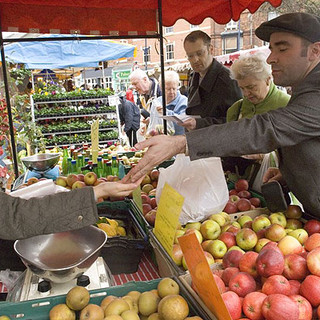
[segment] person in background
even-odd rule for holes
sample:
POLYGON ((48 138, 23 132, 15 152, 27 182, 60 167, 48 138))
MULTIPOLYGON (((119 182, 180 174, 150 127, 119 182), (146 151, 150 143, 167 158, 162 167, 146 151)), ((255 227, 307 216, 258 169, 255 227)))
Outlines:
POLYGON ((123 197, 128 195, 138 186, 140 182, 125 184, 120 181, 118 182, 106 182, 93 187, 86 187, 73 190, 69 192, 63 192, 39 198, 33 198, 26 200, 16 197, 11 196, 3 192, 0 192, 0 204, 1 202, 0 212, 1 222, 0 227, 0 239, 13 240, 31 237, 37 235, 61 232, 75 229, 79 229, 89 225, 95 224, 98 220, 97 204, 96 202, 99 198, 113 196, 123 197))
POLYGON ((263 23, 254 31, 261 40, 268 42, 271 52, 267 59, 272 68, 272 73, 275 84, 285 87, 292 86, 292 95, 286 107, 255 115, 250 119, 244 118, 240 120, 218 125, 214 125, 201 129, 187 132, 185 136, 157 136, 137 144, 136 148, 141 149, 148 147, 147 151, 136 167, 131 170, 124 179, 124 182, 136 180, 148 172, 151 168, 178 153, 187 153, 192 160, 209 157, 240 156, 248 154, 266 153, 279 149, 279 169, 270 167, 263 179, 263 183, 275 180, 286 184, 289 190, 295 195, 302 205, 306 213, 316 217, 320 217, 320 134, 320 111, 319 107, 320 95, 320 17, 305 13, 289 13, 263 23))
POLYGON ((184 85, 182 85, 179 90, 181 94, 187 97, 188 95, 187 87, 184 85))
POLYGON ((226 120, 226 114, 229 107, 236 101, 242 97, 241 91, 238 86, 236 81, 230 78, 230 73, 228 69, 221 64, 214 58, 213 53, 214 49, 211 43, 211 38, 201 30, 197 30, 190 33, 184 40, 184 49, 193 70, 190 77, 188 89, 188 106, 186 110, 186 114, 191 115, 197 115, 202 117, 198 119, 193 118, 184 122, 184 127, 190 131, 208 126, 215 123, 224 123, 226 120))
POLYGON ((126 92, 126 100, 130 101, 134 103, 135 103, 133 90, 133 86, 131 84, 126 92))
POLYGON ((126 134, 129 140, 130 146, 133 147, 137 142, 137 131, 140 127, 140 111, 137 105, 133 102, 129 100, 125 97, 120 96, 119 99, 120 99, 119 110, 119 114, 121 125, 125 126, 124 127, 124 131, 126 134))
MULTIPOLYGON (((254 55, 243 56, 234 62, 230 69, 232 78, 236 80, 243 94, 243 98, 234 103, 227 111, 227 122, 233 121, 237 121, 243 118, 252 118, 255 114, 260 114, 286 106, 291 96, 278 89, 272 80, 271 67, 266 62, 264 57, 259 54, 252 54, 254 55)), ((234 169, 236 165, 241 176, 244 174, 244 170, 253 162, 248 159, 261 161, 264 157, 263 153, 262 154, 250 155, 245 156, 246 159, 239 157, 231 157, 223 158, 223 167, 225 171, 229 170, 235 173, 234 169)), ((270 164, 277 164, 276 153, 273 152, 267 155, 271 159, 270 164)))
POLYGON ((150 121, 150 111, 151 105, 153 100, 161 95, 161 90, 159 84, 157 80, 153 78, 149 78, 147 73, 140 69, 136 69, 130 74, 129 79, 133 88, 140 94, 137 104, 140 107, 142 116, 141 121, 143 124, 140 129, 142 137, 146 134, 147 128, 150 121))
MULTIPOLYGON (((164 89, 166 100, 166 114, 169 115, 180 114, 184 114, 187 106, 187 98, 181 94, 178 88, 180 82, 178 73, 174 71, 165 71, 165 91, 164 89)), ((155 123, 162 123, 162 119, 158 117, 163 114, 162 101, 162 95, 154 100, 151 108, 150 117, 150 129, 155 129, 155 123)), ((168 121, 168 129, 173 128, 174 135, 184 134, 185 132, 184 128, 176 123, 172 123, 171 121, 168 121)), ((159 79, 159 83, 161 83, 161 76, 159 79)))

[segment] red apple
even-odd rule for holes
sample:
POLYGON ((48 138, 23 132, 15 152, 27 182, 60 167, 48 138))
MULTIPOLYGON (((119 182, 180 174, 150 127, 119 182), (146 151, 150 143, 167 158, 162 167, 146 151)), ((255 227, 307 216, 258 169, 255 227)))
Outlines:
POLYGON ((248 251, 242 256, 239 262, 239 268, 241 272, 246 272, 250 274, 253 278, 257 278, 258 277, 258 273, 256 267, 256 260, 258 256, 258 253, 253 251, 248 251))
POLYGON ((242 212, 251 210, 251 204, 249 200, 245 198, 239 198, 241 199, 237 202, 237 206, 238 210, 242 212))
POLYGON ((304 246, 307 251, 311 251, 317 247, 320 247, 320 233, 314 233, 308 237, 304 244, 304 246))
POLYGON ((231 250, 226 253, 223 258, 223 266, 224 268, 231 267, 237 267, 238 269, 239 263, 239 262, 244 253, 238 250, 231 250))
POLYGON ((241 316, 241 311, 242 307, 241 305, 241 301, 239 297, 236 293, 232 291, 229 291, 222 294, 222 298, 227 308, 232 319, 235 320, 239 319, 241 316))
POLYGON ((283 275, 289 280, 303 280, 308 274, 309 273, 306 259, 297 254, 289 254, 284 257, 284 266, 283 275))
POLYGON ((151 180, 155 181, 158 180, 159 175, 160 173, 158 169, 154 169, 150 172, 150 176, 151 180))
POLYGON ((299 311, 299 319, 308 320, 312 320, 312 307, 309 301, 302 296, 300 295, 292 295, 288 297, 297 304, 299 311))
POLYGON ((238 192, 238 196, 241 198, 243 198, 250 199, 251 197, 251 193, 249 191, 245 190, 238 192))
POLYGON ((229 282, 232 277, 236 274, 240 272, 239 268, 235 267, 228 267, 223 270, 221 277, 224 282, 226 286, 229 286, 229 282))
POLYGON ((288 206, 285 212, 284 213, 287 218, 299 219, 301 218, 303 213, 302 212, 301 207, 297 205, 288 205, 288 206))
POLYGON ((243 179, 239 179, 235 184, 235 190, 239 192, 239 191, 248 190, 249 186, 249 184, 247 180, 243 179))
POLYGON ((214 279, 217 286, 221 295, 222 293, 226 292, 226 287, 224 282, 223 281, 218 275, 214 274, 213 275, 214 279))
POLYGON ((146 194, 141 194, 141 196, 142 204, 146 203, 151 205, 151 201, 150 197, 146 194))
POLYGON ((67 177, 67 184, 69 187, 73 187, 71 186, 77 181, 79 181, 78 176, 75 174, 69 174, 67 177))
POLYGON ((155 209, 157 207, 157 203, 156 198, 151 198, 150 201, 150 203, 153 209, 155 209))
POLYGON ((308 221, 307 221, 304 226, 304 229, 308 232, 309 236, 315 233, 320 233, 320 221, 313 219, 308 221))
POLYGON ((253 197, 249 199, 250 203, 254 206, 256 207, 256 208, 261 206, 261 201, 260 199, 256 197, 253 197))
POLYGON ((151 205, 147 203, 144 203, 142 204, 143 212, 144 217, 148 212, 152 210, 152 209, 151 205))
POLYGON ((265 247, 264 245, 261 251, 264 250, 269 249, 273 249, 277 251, 282 254, 281 250, 278 247, 277 243, 272 241, 269 241, 266 245, 265 243, 265 247))
POLYGON ((284 228, 284 227, 279 224, 275 223, 266 228, 265 232, 264 237, 272 241, 277 242, 279 241, 286 236, 286 232, 284 228))
POLYGON ((148 223, 152 226, 156 225, 155 224, 156 216, 157 211, 154 209, 150 210, 148 213, 144 214, 146 215, 144 216, 148 223))
POLYGON ((76 189, 85 187, 87 185, 82 181, 77 181, 72 184, 72 189, 76 189))
POLYGON ((78 174, 78 176, 77 174, 79 181, 83 181, 84 183, 84 174, 80 173, 82 174, 78 174))
POLYGON ((230 191, 229 189, 229 196, 234 195, 238 195, 238 193, 235 189, 231 189, 230 191))
POLYGON ((242 308, 244 313, 249 319, 254 320, 263 320, 264 318, 262 314, 262 306, 263 302, 267 296, 263 293, 259 292, 252 292, 248 294, 244 298, 243 302, 243 306, 242 308))
POLYGON ((273 294, 277 293, 287 295, 290 293, 290 289, 291 289, 289 281, 283 276, 281 275, 274 275, 269 277, 268 277, 264 283, 262 288, 262 292, 267 295, 273 294))
POLYGON ((285 295, 281 294, 272 294, 267 296, 263 303, 262 308, 262 313, 265 318, 269 320, 299 320, 299 311, 298 307, 295 302, 285 295))
POLYGON ((304 297, 310 302, 313 307, 318 307, 320 304, 320 277, 313 275, 308 275, 305 279, 301 284, 300 289, 300 294, 304 297))
POLYGON ((210 242, 214 241, 212 240, 206 240, 202 242, 201 245, 203 250, 206 251, 207 251, 208 246, 210 242))
POLYGON ((232 277, 229 282, 229 290, 234 291, 240 297, 245 297, 247 294, 256 290, 256 283, 253 277, 249 274, 245 272, 239 272, 232 277))
POLYGON ((256 263, 256 267, 259 275, 263 276, 264 277, 268 277, 273 275, 282 274, 284 267, 284 259, 283 255, 276 250, 272 249, 267 249, 263 248, 260 252, 257 258, 256 263))
POLYGON ((172 257, 173 261, 179 266, 181 266, 182 263, 183 253, 179 244, 173 244, 172 257))
POLYGON ((225 212, 229 214, 232 214, 238 212, 238 210, 236 204, 232 202, 228 201, 223 210, 225 212))
POLYGON ((252 225, 253 221, 248 221, 243 224, 243 228, 247 228, 252 229, 252 225))
POLYGON ((309 270, 313 275, 320 276, 320 247, 317 247, 307 254, 307 265, 309 270))
POLYGON ((234 234, 230 232, 226 231, 226 232, 221 233, 219 237, 217 238, 222 241, 226 244, 226 245, 228 249, 231 247, 236 245, 236 238, 234 234))
POLYGON ((299 281, 295 280, 289 280, 290 286, 290 291, 289 296, 292 295, 294 295, 299 294, 301 283, 299 281))

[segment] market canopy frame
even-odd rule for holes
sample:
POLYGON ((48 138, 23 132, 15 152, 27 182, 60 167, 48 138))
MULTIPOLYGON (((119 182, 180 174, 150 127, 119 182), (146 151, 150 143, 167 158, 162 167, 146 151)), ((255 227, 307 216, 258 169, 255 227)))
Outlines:
MULTIPOLYGON (((0 35, 1 57, 3 68, 5 88, 10 130, 14 169, 16 177, 18 177, 18 167, 15 143, 7 75, 3 45, 4 43, 2 31, 36 33, 73 34, 76 41, 81 33, 100 39, 150 38, 159 38, 160 44, 160 55, 162 86, 164 87, 164 75, 163 26, 171 26, 179 19, 184 19, 194 25, 200 24, 205 18, 210 17, 219 24, 225 24, 232 20, 237 21, 244 10, 254 13, 263 3, 268 2, 275 7, 279 6, 283 0, 200 0, 146 0, 135 1, 129 0, 76 0, 0 0, 0 35)), ((7 39, 6 42, 15 42, 30 41, 35 39, 21 38, 23 39, 7 39)), ((35 41, 48 41, 53 39, 40 37, 35 41)), ((164 122, 164 132, 167 132, 166 120, 164 122)), ((163 94, 163 104, 165 106, 165 98, 163 94)), ((163 108, 164 115, 167 108, 163 108)), ((85 39, 89 36, 80 38, 85 39)))

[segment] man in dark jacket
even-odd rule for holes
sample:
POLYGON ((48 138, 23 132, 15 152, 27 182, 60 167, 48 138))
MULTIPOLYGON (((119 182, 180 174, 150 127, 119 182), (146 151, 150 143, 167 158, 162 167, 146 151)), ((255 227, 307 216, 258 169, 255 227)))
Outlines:
POLYGON ((201 119, 191 119, 185 122, 184 125, 188 130, 199 129, 214 124, 226 122, 226 114, 229 107, 235 102, 242 98, 242 94, 235 80, 231 79, 229 70, 213 58, 213 46, 211 43, 211 38, 204 32, 198 30, 190 33, 184 40, 184 48, 188 59, 191 65, 193 72, 189 81, 188 96, 188 106, 185 112, 190 115, 200 115, 201 119))
POLYGON ((138 107, 132 102, 128 100, 124 97, 120 97, 119 114, 121 125, 124 125, 124 131, 128 137, 129 138, 130 146, 134 146, 137 142, 137 137, 136 133, 137 131, 140 127, 140 111, 138 107))

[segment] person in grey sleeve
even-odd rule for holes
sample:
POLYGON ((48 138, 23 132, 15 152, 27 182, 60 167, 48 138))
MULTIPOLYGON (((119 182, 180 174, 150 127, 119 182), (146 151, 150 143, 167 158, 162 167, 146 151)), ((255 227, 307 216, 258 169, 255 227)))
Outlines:
POLYGON ((137 149, 149 147, 147 152, 137 166, 129 172, 125 180, 134 181, 143 175, 150 168, 177 153, 187 152, 192 160, 209 157, 240 156, 244 154, 267 153, 278 148, 280 158, 279 165, 280 172, 275 169, 267 172, 264 178, 264 182, 275 179, 285 183, 302 204, 306 213, 320 217, 320 84, 320 17, 305 13, 289 13, 263 23, 255 31, 257 36, 264 41, 268 41, 271 52, 266 61, 271 65, 274 83, 283 87, 292 86, 292 95, 286 107, 255 116, 251 119, 243 119, 224 124, 214 125, 201 129, 192 131, 183 136, 170 137, 166 136, 157 136, 137 145, 137 149))
POLYGON ((115 196, 123 197, 129 195, 139 184, 139 180, 135 183, 126 184, 119 182, 106 182, 93 187, 87 187, 81 188, 68 192, 64 192, 46 196, 42 198, 33 198, 26 200, 12 196, 0 191, 0 217, 1 221, 0 226, 0 239, 12 240, 31 237, 37 235, 59 232, 81 228, 96 223, 98 219, 97 205, 96 200, 102 197, 115 196))

